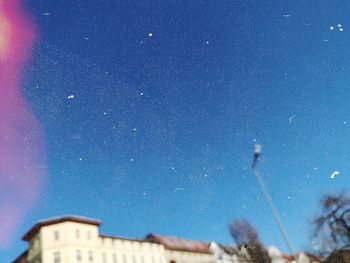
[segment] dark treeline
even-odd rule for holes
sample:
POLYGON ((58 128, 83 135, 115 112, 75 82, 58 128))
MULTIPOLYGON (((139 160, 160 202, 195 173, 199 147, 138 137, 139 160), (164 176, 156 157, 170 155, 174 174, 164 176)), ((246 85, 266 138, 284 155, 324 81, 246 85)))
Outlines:
MULTIPOLYGON (((336 194, 325 194, 320 201, 320 209, 312 221, 312 225, 311 229, 312 233, 311 237, 314 243, 318 244, 317 250, 313 251, 314 255, 307 253, 309 257, 314 260, 309 262, 342 263, 350 263, 350 196, 344 192, 336 194)), ((245 249, 241 256, 242 261, 253 263, 271 263, 271 259, 265 247, 259 237, 257 230, 245 219, 234 219, 229 225, 229 232, 239 250, 245 249)))

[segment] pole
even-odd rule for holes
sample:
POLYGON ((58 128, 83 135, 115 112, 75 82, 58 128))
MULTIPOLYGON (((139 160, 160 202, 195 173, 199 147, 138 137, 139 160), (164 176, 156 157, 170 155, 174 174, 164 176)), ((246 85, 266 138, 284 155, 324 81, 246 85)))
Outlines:
POLYGON ((268 204, 272 212, 274 218, 276 222, 290 252, 292 256, 296 259, 297 259, 292 245, 285 227, 283 223, 276 207, 274 204, 272 199, 268 191, 261 175, 259 171, 257 170, 256 165, 260 156, 261 152, 261 145, 257 144, 255 146, 254 157, 252 165, 253 172, 258 182, 260 188, 265 197, 268 204))

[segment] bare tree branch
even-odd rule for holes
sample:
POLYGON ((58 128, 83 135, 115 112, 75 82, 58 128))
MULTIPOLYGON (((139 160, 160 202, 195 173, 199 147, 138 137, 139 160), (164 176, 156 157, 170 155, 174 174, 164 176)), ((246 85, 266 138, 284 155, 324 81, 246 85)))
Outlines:
POLYGON ((256 230, 248 221, 244 220, 234 220, 229 226, 230 233, 236 244, 240 248, 245 247, 245 248, 249 255, 249 262, 254 263, 270 263, 271 261, 262 243, 256 230))
POLYGON ((319 237, 323 249, 332 249, 330 250, 338 249, 342 247, 350 245, 350 197, 344 193, 340 193, 336 195, 325 195, 321 200, 321 207, 322 213, 316 217, 313 221, 314 225, 314 230, 313 237, 319 237))

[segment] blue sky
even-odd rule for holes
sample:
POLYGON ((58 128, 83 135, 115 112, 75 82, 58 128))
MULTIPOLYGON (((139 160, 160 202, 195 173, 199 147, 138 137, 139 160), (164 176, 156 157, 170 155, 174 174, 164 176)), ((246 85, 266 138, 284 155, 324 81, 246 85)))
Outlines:
POLYGON ((122 1, 56 1, 25 1, 39 28, 40 38, 35 46, 33 60, 24 78, 23 92, 44 127, 48 158, 48 184, 40 199, 19 228, 12 247, 0 253, 9 262, 26 247, 20 238, 37 220, 63 214, 77 214, 101 219, 104 223, 100 229, 104 233, 138 238, 150 232, 196 239, 232 243, 226 226, 233 218, 248 218, 258 230, 265 244, 286 248, 250 169, 255 142, 263 144, 262 158, 259 167, 294 244, 298 250, 310 249, 310 221, 318 208, 318 201, 323 193, 332 193, 349 187, 350 81, 349 20, 350 5, 343 1, 314 2, 310 1, 122 1), (333 171, 341 172, 335 179, 329 179, 333 171))

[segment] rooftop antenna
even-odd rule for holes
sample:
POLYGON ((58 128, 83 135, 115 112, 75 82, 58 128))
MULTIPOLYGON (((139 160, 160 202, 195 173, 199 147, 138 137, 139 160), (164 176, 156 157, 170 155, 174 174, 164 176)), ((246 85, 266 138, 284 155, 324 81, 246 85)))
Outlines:
POLYGON ((252 169, 255 176, 257 180, 261 190, 264 195, 267 202, 272 212, 274 218, 285 241, 289 251, 294 258, 297 259, 297 258, 287 232, 276 207, 274 204, 272 199, 267 189, 264 181, 259 171, 256 167, 261 154, 262 148, 262 146, 258 144, 255 144, 254 155, 252 165, 252 169))

